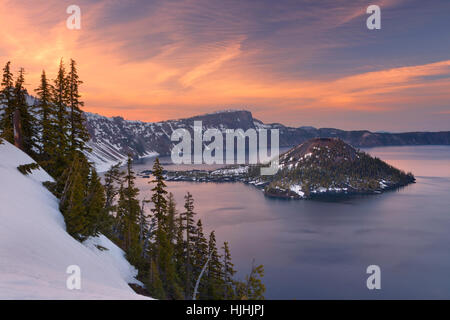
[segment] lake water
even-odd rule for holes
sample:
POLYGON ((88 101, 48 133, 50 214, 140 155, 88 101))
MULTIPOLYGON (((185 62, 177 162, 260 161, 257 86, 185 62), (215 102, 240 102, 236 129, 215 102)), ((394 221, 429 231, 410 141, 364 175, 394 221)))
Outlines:
MULTIPOLYGON (((450 298, 450 147, 446 146, 377 147, 366 151, 399 168, 416 174, 417 182, 399 190, 378 195, 364 196, 332 202, 296 200, 278 200, 265 197, 261 191, 251 186, 239 183, 211 183, 167 182, 169 190, 174 194, 180 211, 183 205, 183 197, 188 190, 194 195, 197 218, 201 218, 206 231, 215 230, 218 242, 229 241, 234 264, 241 279, 249 270, 253 258, 265 267, 266 299, 273 299, 381 299, 450 298), (378 265, 381 269, 381 290, 368 290, 366 286, 366 268, 370 265, 378 265)), ((151 198, 149 179, 139 178, 138 183, 142 197, 151 198)), ((137 172, 151 168, 152 158, 134 166, 137 172)), ((166 165, 166 169, 175 169, 170 165, 166 165)), ((162 159, 163 164, 171 159, 162 159)))

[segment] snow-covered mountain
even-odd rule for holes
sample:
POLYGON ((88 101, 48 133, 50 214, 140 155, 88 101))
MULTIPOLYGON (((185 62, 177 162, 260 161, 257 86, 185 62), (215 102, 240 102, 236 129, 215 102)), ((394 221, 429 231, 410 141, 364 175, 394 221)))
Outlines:
POLYGON ((173 144, 171 137, 173 131, 180 128, 186 129, 192 133, 193 129, 194 121, 202 121, 203 130, 214 128, 224 131, 227 129, 243 129, 244 131, 250 128, 255 128, 260 122, 255 122, 250 112, 246 111, 232 110, 225 111, 208 114, 185 119, 173 120, 152 123, 146 122, 125 120, 121 117, 114 117, 110 118, 90 113, 86 113, 87 125, 88 130, 91 136, 89 143, 92 152, 86 156, 94 163, 99 171, 104 171, 108 169, 110 165, 126 159, 128 154, 132 154, 135 157, 145 157, 159 155, 170 155, 173 144))
MULTIPOLYGON (((162 121, 153 123, 147 122, 126 120, 121 117, 108 117, 86 112, 86 124, 91 137, 88 144, 93 151, 85 155, 94 163, 98 171, 105 171, 113 164, 125 161, 130 153, 134 158, 162 155, 160 156, 169 156, 174 145, 170 139, 173 131, 179 128, 183 128, 189 130, 192 136, 194 121, 202 121, 203 130, 212 129, 218 129, 224 132, 229 129, 241 129, 245 131, 249 129, 279 129, 280 147, 292 147, 313 138, 339 138, 355 147, 368 147, 402 145, 450 145, 450 131, 434 132, 408 132, 404 133, 372 132, 367 130, 349 131, 331 128, 322 128, 318 129, 310 126, 290 127, 277 123, 265 123, 253 117, 251 112, 244 110, 224 110, 183 119, 162 121)), ((37 103, 37 99, 29 94, 26 101, 30 106, 37 103)))
POLYGON ((83 244, 71 237, 66 231, 63 217, 58 208, 58 200, 41 184, 52 179, 44 170, 39 169, 26 176, 19 172, 17 166, 34 162, 30 157, 9 143, 4 141, 0 146, 0 295, 0 299, 141 299, 145 297, 136 294, 126 283, 139 283, 134 277, 138 271, 125 260, 124 252, 103 235, 86 240, 83 244), (81 275, 81 289, 68 290, 66 282, 70 274, 66 274, 67 268, 72 265, 80 266, 81 275), (98 246, 109 249, 100 251, 98 246))
POLYGON ((150 123, 146 122, 125 120, 121 117, 114 117, 110 118, 86 112, 87 126, 92 138, 89 144, 93 152, 87 156, 96 164, 98 171, 105 171, 111 164, 125 160, 129 152, 135 157, 144 157, 158 154, 162 156, 170 155, 173 144, 170 139, 172 132, 179 128, 188 129, 191 133, 195 121, 202 121, 203 130, 214 128, 224 132, 228 129, 241 129, 245 131, 249 129, 279 129, 280 147, 292 147, 313 138, 339 138, 355 147, 368 147, 398 145, 450 145, 450 131, 442 132, 417 132, 401 133, 371 132, 366 130, 354 131, 347 131, 330 128, 317 129, 313 127, 288 127, 278 123, 266 124, 259 120, 254 119, 251 112, 243 110, 228 110, 196 116, 190 118, 150 123))

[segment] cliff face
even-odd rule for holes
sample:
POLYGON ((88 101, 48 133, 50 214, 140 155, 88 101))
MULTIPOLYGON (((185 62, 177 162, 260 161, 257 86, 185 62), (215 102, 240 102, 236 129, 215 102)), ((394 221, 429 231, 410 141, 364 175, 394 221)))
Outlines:
POLYGON ((203 130, 212 129, 218 129, 222 131, 229 129, 241 129, 245 130, 255 127, 251 113, 247 111, 227 111, 219 113, 209 114, 197 116, 191 118, 150 123, 138 121, 129 121, 125 120, 121 117, 116 117, 110 118, 90 113, 86 113, 87 127, 91 137, 89 145, 93 152, 87 155, 98 167, 101 171, 105 170, 112 164, 118 161, 124 161, 129 153, 136 157, 142 157, 154 155, 170 155, 174 144, 171 141, 171 136, 173 131, 180 128, 188 130, 192 136, 193 132, 194 121, 202 121, 203 130))
POLYGON ((142 157, 152 155, 170 155, 173 144, 170 139, 172 132, 180 127, 186 129, 192 133, 194 121, 202 121, 203 130, 215 128, 223 131, 233 129, 278 129, 280 133, 280 147, 292 147, 313 138, 326 137, 338 138, 355 147, 367 147, 405 145, 450 145, 450 131, 442 132, 378 133, 367 131, 347 131, 330 128, 317 129, 312 127, 304 127, 294 128, 275 123, 267 124, 253 118, 249 111, 226 111, 209 114, 201 115, 190 118, 150 123, 135 121, 127 121, 120 117, 109 118, 90 113, 86 114, 88 129, 91 135, 91 140, 89 144, 93 151, 89 156, 91 160, 97 164, 100 170, 104 170, 112 163, 124 160, 129 153, 136 157, 142 157))

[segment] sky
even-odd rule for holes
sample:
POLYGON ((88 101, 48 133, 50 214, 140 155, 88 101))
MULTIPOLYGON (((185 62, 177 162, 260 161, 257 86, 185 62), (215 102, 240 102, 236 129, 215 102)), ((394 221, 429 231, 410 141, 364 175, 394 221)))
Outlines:
POLYGON ((67 62, 72 58, 77 61, 82 84, 81 90, 86 110, 107 116, 120 116, 131 120, 156 121, 181 118, 226 109, 243 109, 251 111, 254 117, 268 123, 277 122, 292 126, 332 127, 350 130, 367 129, 374 131, 429 131, 450 130, 450 0, 384 0, 374 1, 352 0, 299 0, 295 1, 273 0, 163 0, 69 0, 0 0, 0 66, 11 60, 14 72, 25 67, 27 88, 31 94, 36 87, 43 68, 53 80, 61 57, 67 62), (81 30, 71 30, 66 27, 67 7, 74 4, 81 8, 81 30), (381 30, 369 30, 366 25, 368 6, 374 4, 381 8, 381 30))

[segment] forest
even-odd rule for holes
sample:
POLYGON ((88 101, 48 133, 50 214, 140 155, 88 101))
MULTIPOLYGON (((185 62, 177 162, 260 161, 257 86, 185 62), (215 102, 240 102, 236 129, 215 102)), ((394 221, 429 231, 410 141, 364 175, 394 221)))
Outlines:
MULTIPOLYGON (((118 163, 101 176, 86 156, 90 151, 87 143, 90 137, 86 126, 80 87, 83 83, 79 78, 77 64, 72 58, 67 67, 62 58, 55 79, 49 79, 44 70, 40 78, 40 84, 34 91, 34 99, 25 87, 25 70, 20 68, 15 78, 9 61, 4 65, 0 93, 0 138, 13 144, 31 157, 55 179, 44 184, 59 200, 59 206, 65 220, 67 232, 81 243, 89 238, 103 234, 125 251, 127 260, 138 269, 138 278, 146 288, 132 286, 136 292, 159 299, 215 299, 264 299, 265 286, 262 281, 264 266, 253 263, 249 274, 242 280, 236 279, 236 272, 231 256, 229 243, 217 244, 214 230, 207 236, 203 230, 202 220, 196 218, 193 196, 188 192, 185 196, 183 209, 178 209, 173 196, 168 190, 163 177, 163 168, 157 158, 154 163, 151 194, 140 197, 140 191, 136 186, 136 176, 133 170, 133 156, 129 155, 126 164, 118 163)), ((26 175, 38 167, 35 163, 18 166, 19 171, 26 175)))

